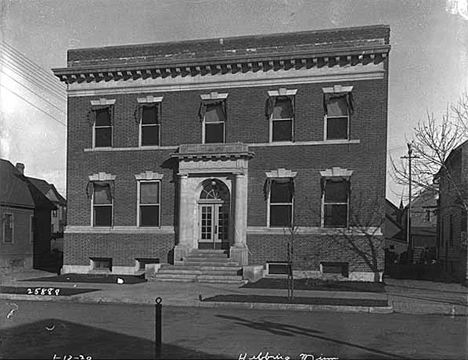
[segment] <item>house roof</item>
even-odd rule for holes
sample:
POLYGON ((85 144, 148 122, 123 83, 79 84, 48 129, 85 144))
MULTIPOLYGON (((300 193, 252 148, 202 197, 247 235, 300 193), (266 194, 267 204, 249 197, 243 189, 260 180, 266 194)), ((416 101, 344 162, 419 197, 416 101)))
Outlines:
POLYGON ((63 197, 57 190, 54 185, 49 183, 45 180, 36 178, 28 177, 29 180, 40 190, 42 194, 49 198, 50 199, 48 200, 54 201, 48 197, 48 195, 49 191, 53 191, 55 195, 58 200, 57 202, 61 205, 66 205, 66 201, 63 197))
POLYGON ((316 66, 320 62, 321 66, 340 66, 346 63, 353 65, 383 61, 390 50, 389 39, 390 28, 386 24, 360 27, 272 34, 156 43, 93 48, 73 49, 68 51, 68 68, 52 69, 61 80, 70 83, 80 81, 131 77, 135 79, 148 77, 204 74, 211 72, 249 71, 251 69, 261 69, 266 70, 284 68, 284 69, 316 66))
POLYGON ((40 208, 49 209, 51 210, 56 208, 29 179, 22 174, 15 166, 8 161, 0 158, 0 204, 3 205, 15 207, 40 208))

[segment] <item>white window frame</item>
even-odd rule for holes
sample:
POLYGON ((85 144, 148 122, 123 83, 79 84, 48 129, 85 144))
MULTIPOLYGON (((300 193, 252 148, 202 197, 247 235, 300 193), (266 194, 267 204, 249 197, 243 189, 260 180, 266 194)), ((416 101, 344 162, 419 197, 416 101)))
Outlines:
POLYGON ((137 227, 152 228, 161 228, 161 188, 162 182, 159 180, 141 180, 137 181, 137 227), (141 198, 141 191, 140 193, 142 183, 146 184, 147 183, 158 183, 158 187, 159 195, 158 193, 159 203, 157 204, 146 204, 142 205, 140 202, 141 198), (158 226, 154 226, 142 225, 141 222, 141 206, 156 206, 154 205, 158 205, 159 209, 158 214, 158 226))
POLYGON ((102 228, 113 227, 114 225, 114 196, 111 196, 111 204, 97 204, 97 207, 111 207, 111 224, 102 226, 100 225, 96 225, 95 222, 94 209, 96 205, 95 203, 94 205, 94 196, 95 190, 93 186, 93 192, 91 200, 91 204, 92 210, 91 217, 92 225, 93 227, 102 228))
MULTIPOLYGON (((212 100, 219 100, 223 102, 227 102, 228 93, 222 93, 212 92, 209 94, 202 94, 200 95, 202 103, 203 101, 212 100)), ((210 124, 223 124, 223 143, 226 143, 226 126, 227 114, 225 114, 225 121, 213 122, 207 123, 210 124)), ((206 124, 207 124, 205 120, 206 116, 205 116, 202 121, 202 143, 207 145, 206 140, 206 124)), ((216 144, 214 143, 207 143, 210 144, 216 144)))
MULTIPOLYGON (((354 170, 350 170, 337 167, 331 168, 320 172, 322 179, 325 183, 321 198, 321 227, 331 229, 336 228, 331 226, 325 226, 325 203, 326 185, 326 181, 331 180, 334 178, 340 178, 346 181, 351 185, 351 176, 354 170)), ((346 204, 347 206, 347 218, 345 227, 337 227, 340 228, 349 228, 349 221, 350 199, 350 188, 348 188, 347 200, 346 204)), ((327 205, 342 205, 346 203, 344 203, 327 203, 327 205)))
POLYGON ((12 213, 7 212, 3 213, 3 224, 2 228, 3 234, 3 242, 7 244, 13 244, 14 242, 14 235, 15 231, 14 226, 14 214, 12 213), (10 221, 11 229, 11 241, 6 241, 6 226, 5 228, 6 222, 6 215, 10 215, 11 217, 11 223, 10 221))
MULTIPOLYGON (((328 116, 328 114, 324 114, 324 141, 349 141, 350 139, 350 115, 348 111, 348 115, 344 116, 328 116), (345 139, 328 139, 328 135, 327 131, 328 127, 328 118, 347 118, 347 135, 345 139)), ((322 89, 324 94, 329 93, 351 93, 353 89, 353 86, 348 86, 334 85, 333 87, 329 87, 325 88, 322 89)))
POLYGON ((161 222, 162 216, 161 217, 162 211, 162 184, 163 174, 151 171, 147 171, 139 174, 135 175, 137 182, 137 227, 141 227, 140 220, 140 186, 141 182, 159 182, 159 226, 155 227, 147 226, 142 226, 145 228, 161 228, 162 226, 161 222))
MULTIPOLYGON (((272 171, 266 172, 266 176, 269 181, 289 179, 290 181, 294 181, 295 178, 298 173, 282 168, 272 171)), ((282 227, 283 228, 291 228, 294 222, 294 210, 295 194, 292 194, 291 203, 275 203, 275 205, 291 205, 291 223, 289 227, 282 227)), ((267 227, 277 229, 281 227, 270 227, 270 209, 271 201, 270 203, 271 195, 271 185, 267 195, 267 227)))
POLYGON ((161 118, 162 113, 161 108, 163 97, 156 97, 151 95, 147 95, 149 96, 137 98, 138 104, 153 104, 157 107, 158 117, 158 123, 153 125, 143 125, 142 119, 138 119, 139 123, 139 148, 156 147, 161 147, 161 118), (142 134, 143 126, 156 126, 159 128, 158 135, 158 145, 142 145, 142 134))
MULTIPOLYGON (((90 218, 90 222, 92 227, 102 228, 106 228, 113 227, 114 225, 114 195, 116 194, 112 194, 112 202, 111 207, 112 205, 111 220, 111 225, 109 226, 96 226, 94 220, 94 185, 93 187, 93 193, 91 196, 90 203, 91 211, 90 218)), ((104 172, 99 172, 99 173, 91 175, 88 177, 90 182, 103 181, 114 181, 114 187, 115 185, 115 180, 116 176, 111 174, 108 174, 104 172)))
MULTIPOLYGON (((113 147, 114 143, 114 138, 113 133, 114 127, 112 123, 112 118, 110 118, 110 126, 102 126, 97 127, 98 128, 105 128, 110 127, 111 129, 111 145, 109 146, 96 146, 96 124, 96 120, 93 124, 92 139, 92 148, 95 149, 108 149, 113 147)), ((102 98, 98 100, 91 100, 91 106, 97 106, 101 105, 108 106, 110 107, 115 105, 116 100, 114 99, 106 99, 102 98)))
MULTIPOLYGON (((269 142, 275 144, 289 143, 293 143, 295 138, 295 117, 290 118, 274 119, 273 116, 273 111, 270 115, 269 124, 269 142), (291 121, 291 140, 285 141, 273 141, 273 121, 291 121)), ((268 96, 272 98, 294 96, 294 100, 298 89, 289 89, 281 88, 276 91, 268 91, 268 96)), ((295 104, 292 104, 292 107, 295 108, 295 104)))

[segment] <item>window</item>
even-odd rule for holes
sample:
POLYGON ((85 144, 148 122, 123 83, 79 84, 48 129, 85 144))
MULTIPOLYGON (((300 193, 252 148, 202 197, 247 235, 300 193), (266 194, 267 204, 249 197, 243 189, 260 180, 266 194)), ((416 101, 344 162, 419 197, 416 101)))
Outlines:
POLYGON ((149 182, 143 181, 139 181, 139 226, 144 227, 160 227, 160 181, 153 181, 149 182))
POLYGON ((203 121, 203 129, 204 143, 225 143, 225 123, 226 119, 225 106, 225 101, 218 101, 216 102, 207 102, 204 104, 205 108, 205 113, 203 121))
POLYGON ((93 109, 95 119, 94 124, 94 147, 112 147, 112 133, 111 110, 111 106, 106 106, 93 109))
POLYGON ((275 97, 274 102, 273 111, 271 117, 271 142, 293 141, 293 97, 288 97, 275 97))
POLYGON ((349 182, 342 178, 330 178, 324 180, 325 184, 324 188, 323 203, 323 223, 324 227, 348 227, 348 211, 349 189, 349 182))
POLYGON ((141 113, 140 118, 140 146, 160 146, 160 103, 153 103, 151 104, 140 104, 139 109, 141 113))
POLYGON ((92 269, 97 270, 112 271, 112 259, 110 258, 91 258, 92 269))
POLYGON ((293 199, 293 179, 289 178, 285 178, 281 179, 270 179, 269 214, 269 227, 290 227, 292 223, 293 199))
POLYGON ((52 210, 52 217, 56 218, 57 216, 57 210, 52 210))
POLYGON ((289 142, 293 141, 294 135, 294 110, 296 89, 289 89, 281 88, 276 91, 268 91, 268 96, 266 104, 266 116, 270 121, 270 142, 289 142))
POLYGON ((4 214, 3 223, 3 238, 5 243, 12 243, 13 241, 13 233, 14 221, 13 214, 6 213, 4 214))
POLYGON ((93 185, 93 226, 112 226, 113 210, 113 200, 111 190, 111 186, 109 183, 101 182, 95 182, 93 185))
POLYGON ((31 215, 30 218, 30 243, 33 243, 34 241, 35 224, 35 217, 31 215))
POLYGON ((354 104, 351 91, 353 87, 344 87, 337 85, 332 88, 324 88, 324 100, 325 122, 325 140, 344 140, 349 139, 350 125, 350 117, 354 111, 354 104))

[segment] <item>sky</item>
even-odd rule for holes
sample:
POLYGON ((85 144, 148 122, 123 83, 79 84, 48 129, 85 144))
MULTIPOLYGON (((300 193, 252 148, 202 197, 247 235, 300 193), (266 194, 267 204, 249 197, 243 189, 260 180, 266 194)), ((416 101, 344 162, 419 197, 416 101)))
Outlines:
POLYGON ((391 27, 390 43, 392 47, 389 59, 389 102, 388 123, 387 198, 397 204, 408 190, 394 183, 391 176, 390 156, 397 160, 406 153, 406 141, 411 139, 413 128, 433 113, 439 120, 450 104, 458 101, 462 93, 468 93, 468 0, 136 0, 0 0, 0 158, 24 163, 26 176, 43 178, 57 187, 62 194, 66 196, 66 86, 53 76, 51 69, 66 67, 67 49, 236 36, 385 24, 391 27))

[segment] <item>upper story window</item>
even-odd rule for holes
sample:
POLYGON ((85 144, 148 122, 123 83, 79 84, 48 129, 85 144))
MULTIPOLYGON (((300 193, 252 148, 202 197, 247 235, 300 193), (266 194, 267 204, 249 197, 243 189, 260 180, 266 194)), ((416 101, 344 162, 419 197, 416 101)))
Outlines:
POLYGON ((278 169, 267 173, 267 185, 266 194, 268 198, 268 226, 273 228, 278 227, 280 228, 291 227, 293 222, 294 182, 294 177, 298 173, 283 169, 278 169))
POLYGON ((202 131, 203 143, 225 143, 226 139, 225 128, 225 123, 227 119, 226 99, 228 94, 219 94, 215 92, 207 95, 201 95, 202 100, 199 112, 200 118, 203 124, 202 131))
POLYGON ((138 226, 143 227, 160 227, 161 207, 161 181, 163 177, 163 174, 153 173, 152 171, 148 171, 134 176, 138 182, 138 197, 137 201, 138 217, 138 226))
POLYGON ((352 171, 345 169, 337 168, 333 168, 321 172, 322 178, 322 226, 327 227, 340 228, 349 226, 349 205, 350 183, 350 178, 352 171))
POLYGON ((270 142, 292 142, 294 138, 294 121, 295 95, 298 90, 289 90, 282 88, 277 91, 269 91, 266 108, 266 115, 270 122, 270 142))
POLYGON ((161 110, 162 97, 147 96, 147 97, 137 99, 138 102, 137 115, 136 119, 139 125, 139 142, 140 146, 160 146, 160 132, 161 110))
POLYGON ((112 175, 104 173, 98 173, 89 177, 89 181, 87 189, 88 198, 91 198, 92 208, 92 226, 101 227, 109 227, 113 226, 113 215, 114 193, 114 185, 115 175, 112 175))
POLYGON ((97 148, 106 147, 112 147, 112 136, 113 116, 115 100, 103 99, 98 100, 91 100, 92 107, 89 116, 89 120, 93 127, 93 147, 97 148))
POLYGON ((6 243, 12 243, 13 241, 13 237, 14 219, 13 214, 8 213, 4 213, 3 218, 3 241, 6 243))
POLYGON ((353 87, 351 86, 344 86, 336 85, 333 87, 323 89, 324 95, 325 127, 325 140, 348 140, 350 135, 350 117, 354 112, 354 103, 351 91, 353 87))

